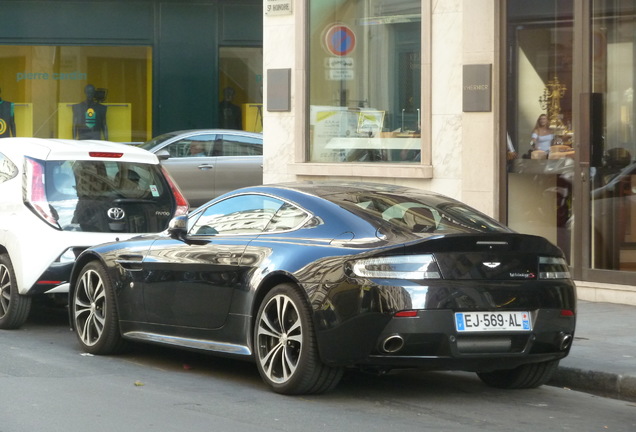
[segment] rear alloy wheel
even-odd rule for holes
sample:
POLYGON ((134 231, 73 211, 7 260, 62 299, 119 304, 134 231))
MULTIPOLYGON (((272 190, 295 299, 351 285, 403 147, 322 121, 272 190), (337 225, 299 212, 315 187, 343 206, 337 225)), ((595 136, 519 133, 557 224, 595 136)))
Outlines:
POLYGON ((310 308, 294 284, 280 284, 270 291, 262 302, 257 315, 254 333, 256 362, 262 378, 275 392, 283 394, 303 394, 320 393, 333 389, 342 377, 343 369, 330 367, 322 363, 318 355, 310 308))
POLYGON ((104 268, 99 262, 93 261, 86 265, 81 272, 73 294, 71 307, 74 327, 80 344, 85 351, 92 354, 108 354, 120 351, 125 346, 119 330, 118 316, 112 284, 104 268))
POLYGON ((30 311, 32 298, 30 296, 20 295, 17 288, 17 284, 15 275, 10 258, 7 254, 0 254, 0 329, 16 329, 23 325, 26 321, 30 311))
POLYGON ((500 370, 489 372, 478 373, 479 378, 487 385, 493 387, 507 389, 520 389, 535 388, 547 383, 558 368, 559 360, 551 361, 523 365, 511 370, 500 370))

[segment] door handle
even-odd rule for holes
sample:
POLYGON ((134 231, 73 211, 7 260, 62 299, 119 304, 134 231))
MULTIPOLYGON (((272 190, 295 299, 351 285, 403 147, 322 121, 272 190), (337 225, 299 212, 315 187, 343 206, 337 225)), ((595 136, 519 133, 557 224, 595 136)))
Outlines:
POLYGON ((202 164, 197 167, 198 169, 205 170, 213 169, 214 167, 214 165, 208 164, 202 164))

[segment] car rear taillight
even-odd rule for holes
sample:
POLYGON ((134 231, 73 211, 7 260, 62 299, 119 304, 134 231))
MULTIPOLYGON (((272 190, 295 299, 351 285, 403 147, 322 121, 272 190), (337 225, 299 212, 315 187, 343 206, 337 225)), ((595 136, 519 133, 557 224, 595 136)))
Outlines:
POLYGON ((89 156, 91 157, 100 158, 121 158, 124 154, 120 152, 89 152, 89 156))
POLYGON ((433 255, 427 254, 422 255, 410 255, 370 258, 356 260, 351 263, 351 271, 355 276, 369 278, 404 279, 422 280, 425 279, 441 279, 441 274, 437 262, 433 255))
POLYGON ((175 198, 176 204, 176 210, 174 216, 185 215, 188 213, 189 208, 189 204, 187 200, 182 193, 176 183, 165 168, 161 165, 161 170, 167 181, 175 198))
POLYGON ((570 279, 571 277, 568 266, 564 258, 551 257, 547 257, 539 257, 539 279, 570 279))
POLYGON ((23 199, 26 205, 37 215, 46 222, 57 229, 61 229, 53 212, 50 206, 46 195, 45 182, 44 165, 38 161, 27 157, 25 160, 25 187, 23 191, 23 199))
POLYGON ((416 310, 402 310, 404 311, 399 311, 394 314, 395 317, 412 318, 417 317, 418 315, 418 311, 416 310))

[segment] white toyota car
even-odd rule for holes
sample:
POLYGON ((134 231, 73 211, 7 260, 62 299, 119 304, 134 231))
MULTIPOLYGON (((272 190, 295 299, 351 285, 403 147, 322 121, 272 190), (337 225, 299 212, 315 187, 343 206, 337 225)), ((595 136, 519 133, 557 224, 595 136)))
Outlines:
POLYGON ((163 169, 155 155, 145 150, 127 145, 103 141, 82 141, 32 138, 1 138, 0 143, 0 329, 17 329, 27 320, 33 297, 42 294, 64 294, 68 292, 68 278, 76 256, 87 247, 119 239, 123 240, 138 234, 164 231, 174 216, 188 213, 188 202, 168 173, 163 169))

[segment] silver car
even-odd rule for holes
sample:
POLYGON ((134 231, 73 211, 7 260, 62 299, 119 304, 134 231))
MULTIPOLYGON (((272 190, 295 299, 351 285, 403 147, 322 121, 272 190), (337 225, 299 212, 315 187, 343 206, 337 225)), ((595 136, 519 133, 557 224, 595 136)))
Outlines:
POLYGON ((188 200, 192 208, 198 207, 213 198, 237 188, 262 184, 263 162, 262 163, 263 145, 262 134, 236 130, 208 129, 198 129, 170 132, 157 137, 139 146, 156 154, 175 181, 188 200))

